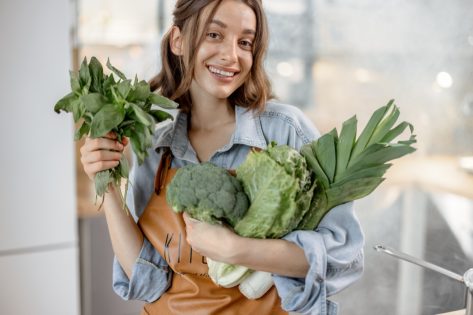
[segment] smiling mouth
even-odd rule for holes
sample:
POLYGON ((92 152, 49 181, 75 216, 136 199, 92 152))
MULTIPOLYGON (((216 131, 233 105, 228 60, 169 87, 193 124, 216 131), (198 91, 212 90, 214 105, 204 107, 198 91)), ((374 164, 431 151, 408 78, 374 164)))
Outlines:
POLYGON ((236 72, 230 72, 219 69, 216 68, 212 66, 208 66, 207 68, 208 68, 210 72, 220 77, 227 78, 231 78, 235 76, 236 72))

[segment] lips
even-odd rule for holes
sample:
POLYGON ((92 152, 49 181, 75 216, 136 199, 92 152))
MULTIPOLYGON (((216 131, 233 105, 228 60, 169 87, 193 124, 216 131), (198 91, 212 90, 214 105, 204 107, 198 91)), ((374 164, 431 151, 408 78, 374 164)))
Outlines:
POLYGON ((230 78, 234 77, 238 72, 239 71, 231 71, 230 69, 226 70, 212 66, 207 66, 207 67, 211 73, 212 73, 219 76, 219 77, 230 78))

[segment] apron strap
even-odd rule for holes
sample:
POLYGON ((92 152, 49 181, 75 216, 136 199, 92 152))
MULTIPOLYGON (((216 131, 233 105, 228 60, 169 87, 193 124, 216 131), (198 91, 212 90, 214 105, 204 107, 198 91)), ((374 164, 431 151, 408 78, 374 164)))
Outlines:
POLYGON ((172 160, 172 154, 171 149, 167 147, 164 152, 161 158, 157 172, 155 177, 154 186, 155 192, 158 196, 159 195, 164 186, 167 173, 167 170, 170 168, 172 160))

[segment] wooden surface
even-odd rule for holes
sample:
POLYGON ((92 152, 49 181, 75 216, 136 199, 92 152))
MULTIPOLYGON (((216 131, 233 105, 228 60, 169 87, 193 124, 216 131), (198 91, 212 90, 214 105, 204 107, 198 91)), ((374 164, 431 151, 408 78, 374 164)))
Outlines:
POLYGON ((415 185, 424 189, 452 193, 471 199, 473 199, 473 175, 460 167, 460 158, 453 156, 437 156, 415 157, 405 157, 395 162, 385 175, 386 179, 386 184, 403 185, 415 185))

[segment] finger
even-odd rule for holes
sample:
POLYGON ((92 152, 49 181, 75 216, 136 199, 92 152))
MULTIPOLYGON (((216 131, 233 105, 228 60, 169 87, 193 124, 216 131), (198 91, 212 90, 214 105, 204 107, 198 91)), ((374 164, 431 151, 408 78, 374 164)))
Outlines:
POLYGON ((123 136, 125 137, 122 138, 122 142, 123 146, 124 146, 128 145, 129 141, 128 137, 123 136))
POLYGON ((81 162, 84 164, 89 163, 93 163, 103 161, 119 161, 122 157, 122 153, 114 151, 106 150, 95 150, 97 151, 88 152, 88 153, 81 156, 81 162))
POLYGON ((115 167, 118 166, 119 162, 117 161, 101 161, 99 162, 86 164, 84 167, 85 172, 88 174, 95 174, 101 171, 107 170, 115 167))
POLYGON ((117 139, 117 136, 115 132, 110 131, 110 132, 105 135, 104 138, 110 139, 113 140, 117 139))
POLYGON ((115 140, 112 140, 104 138, 97 138, 93 139, 91 138, 87 138, 85 143, 83 147, 81 148, 81 152, 84 156, 87 152, 91 152, 99 150, 106 150, 119 151, 119 152, 123 151, 124 147, 121 143, 115 140))

